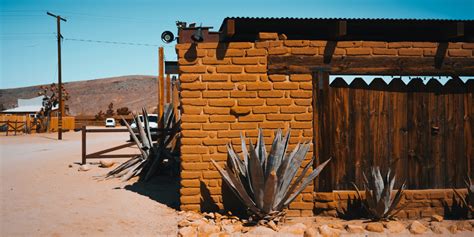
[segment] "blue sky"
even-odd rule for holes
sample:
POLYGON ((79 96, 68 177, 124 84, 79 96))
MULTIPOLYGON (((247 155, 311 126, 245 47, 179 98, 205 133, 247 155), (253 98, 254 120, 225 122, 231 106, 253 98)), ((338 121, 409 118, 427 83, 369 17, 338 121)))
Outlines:
MULTIPOLYGON (((273 1, 243 0, 235 1, 213 0, 209 1, 185 0, 174 1, 142 0, 135 1, 115 0, 0 0, 0 88, 4 89, 50 83, 57 81, 56 23, 54 18, 46 15, 47 10, 65 17, 68 21, 61 25, 63 38, 150 44, 165 46, 165 59, 173 61, 176 57, 173 44, 163 45, 159 36, 165 30, 170 30, 176 33, 175 20, 201 23, 205 26, 213 26, 217 30, 225 17, 229 16, 316 17, 395 18, 413 18, 422 19, 426 18, 449 19, 474 19, 474 0, 369 0, 351 1, 333 0, 329 1, 311 0, 277 0, 273 1)), ((136 46, 85 42, 64 40, 62 48, 63 78, 65 82, 126 75, 157 75, 158 46, 136 46)))

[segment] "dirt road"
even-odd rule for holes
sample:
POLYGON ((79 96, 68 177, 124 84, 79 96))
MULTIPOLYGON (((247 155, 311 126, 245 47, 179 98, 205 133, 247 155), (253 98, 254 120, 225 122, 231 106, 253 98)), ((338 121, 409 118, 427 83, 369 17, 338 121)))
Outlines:
MULTIPOLYGON (((0 136, 0 183, 1 191, 0 236, 160 236, 165 235, 176 236, 178 216, 176 210, 169 207, 177 205, 177 184, 175 180, 168 178, 161 178, 148 184, 137 184, 133 182, 122 183, 118 180, 96 181, 93 176, 104 174, 108 170, 92 165, 92 170, 85 172, 78 172, 78 165, 81 155, 81 132, 68 132, 63 135, 63 141, 56 141, 57 134, 41 134, 17 136, 0 136)), ((113 133, 88 135, 88 151, 95 151, 123 143, 128 137, 127 133, 113 133)))

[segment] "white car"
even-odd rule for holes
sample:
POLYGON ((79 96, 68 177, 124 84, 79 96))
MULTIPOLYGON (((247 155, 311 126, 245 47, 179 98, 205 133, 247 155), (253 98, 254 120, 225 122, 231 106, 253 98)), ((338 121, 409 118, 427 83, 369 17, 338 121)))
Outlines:
MULTIPOLYGON (((156 114, 148 114, 148 122, 150 129, 151 135, 153 140, 156 140, 157 136, 158 122, 158 115, 156 114)), ((137 136, 137 138, 139 133, 138 130, 137 125, 135 121, 134 120, 130 126, 134 132, 137 136)), ((144 128, 144 126, 143 117, 144 116, 140 115, 138 117, 140 121, 144 128)), ((131 136, 130 135, 130 140, 132 140, 131 136)))
POLYGON ((116 126, 116 122, 114 118, 107 118, 105 124, 106 127, 114 127, 116 126))

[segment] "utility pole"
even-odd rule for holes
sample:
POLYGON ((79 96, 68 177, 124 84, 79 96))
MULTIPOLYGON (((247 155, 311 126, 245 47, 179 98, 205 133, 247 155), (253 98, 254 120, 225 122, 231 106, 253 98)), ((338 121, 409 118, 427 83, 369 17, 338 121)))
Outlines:
MULTIPOLYGON (((159 72, 158 91, 158 115, 160 119, 160 121, 163 115, 164 107, 164 52, 163 47, 159 47, 159 72)), ((165 125, 161 123, 160 123, 159 124, 160 128, 161 128, 165 125)))
POLYGON ((62 37, 60 29, 60 24, 61 20, 65 22, 68 21, 59 15, 56 15, 49 12, 47 12, 47 15, 54 17, 57 19, 57 37, 58 57, 58 87, 59 99, 58 120, 58 140, 62 140, 62 120, 63 110, 62 89, 62 84, 61 65, 61 39, 62 37))

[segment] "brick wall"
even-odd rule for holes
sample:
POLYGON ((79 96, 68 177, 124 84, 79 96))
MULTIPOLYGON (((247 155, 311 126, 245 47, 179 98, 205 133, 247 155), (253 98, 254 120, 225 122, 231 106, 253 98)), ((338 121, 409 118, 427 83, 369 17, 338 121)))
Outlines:
MULTIPOLYGON (((176 46, 180 71, 182 114, 182 152, 181 190, 181 209, 186 210, 206 211, 210 206, 214 208, 223 208, 222 183, 221 177, 210 162, 211 158, 224 165, 227 158, 226 144, 230 142, 239 153, 240 131, 255 142, 258 127, 264 128, 266 144, 270 144, 275 128, 292 129, 291 150, 299 141, 312 140, 313 134, 312 120, 313 116, 312 99, 312 74, 267 75, 267 55, 323 55, 326 41, 294 40, 280 40, 276 33, 260 33, 260 41, 250 42, 180 44, 176 46)), ((348 55, 371 56, 376 57, 380 55, 393 56, 434 57, 438 44, 425 42, 381 42, 347 41, 337 43, 333 57, 348 55)), ((290 205, 289 216, 312 215, 314 206, 312 193, 313 187, 311 186, 290 205)), ((473 57, 474 43, 449 43, 446 57, 473 57)), ((312 149, 308 155, 305 165, 312 154, 312 149)))
MULTIPOLYGON (((450 216, 449 210, 453 208, 453 203, 460 201, 454 193, 452 189, 428 189, 426 190, 406 190, 400 202, 400 205, 407 205, 396 216, 403 219, 416 219, 425 217, 429 217, 436 214, 443 216, 450 216)), ((337 210, 344 212, 346 210, 351 210, 350 204, 357 196, 356 191, 335 191, 333 192, 317 192, 315 195, 315 212, 325 215, 336 216, 337 210)), ((458 191, 461 195, 465 195, 467 191, 466 189, 459 189, 458 191)), ((364 196, 363 191, 361 196, 364 196)))

